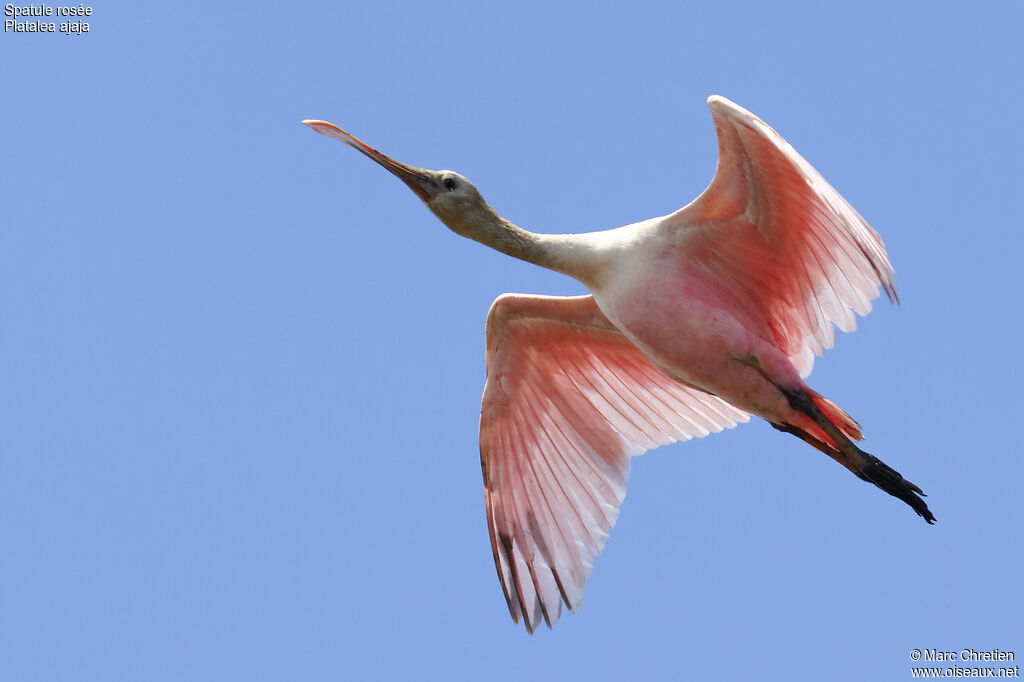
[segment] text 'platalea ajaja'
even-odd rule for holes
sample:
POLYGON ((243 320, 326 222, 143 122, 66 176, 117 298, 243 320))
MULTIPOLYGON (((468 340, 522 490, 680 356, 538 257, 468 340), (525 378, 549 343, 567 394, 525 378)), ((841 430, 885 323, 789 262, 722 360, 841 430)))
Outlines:
POLYGON ((896 302, 892 268, 881 239, 864 220, 789 144, 757 117, 723 97, 708 99, 719 141, 719 163, 711 185, 693 202, 673 214, 606 231, 561 235, 534 234, 503 220, 464 176, 448 170, 434 171, 398 163, 328 122, 306 119, 305 124, 362 152, 405 182, 449 229, 509 255, 573 277, 588 288, 590 296, 554 297, 504 294, 493 303, 486 322, 486 380, 480 424, 480 445, 488 526, 496 566, 511 615, 532 633, 543 618, 549 625, 560 616, 562 601, 574 612, 581 604, 584 584, 618 514, 632 457, 659 445, 709 434, 758 416, 825 453, 863 479, 907 503, 929 523, 935 522, 916 485, 853 443, 862 438, 860 426, 840 408, 804 383, 815 357, 834 344, 834 325, 847 332, 855 329, 855 313, 867 314, 880 289, 896 302))

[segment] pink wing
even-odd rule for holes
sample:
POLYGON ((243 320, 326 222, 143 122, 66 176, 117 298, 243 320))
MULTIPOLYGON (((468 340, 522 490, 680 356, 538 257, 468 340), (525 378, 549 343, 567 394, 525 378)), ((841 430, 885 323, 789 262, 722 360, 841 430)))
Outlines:
POLYGON ((847 333, 857 327, 854 312, 865 315, 882 287, 893 302, 897 301, 892 270, 881 239, 850 204, 776 132, 751 113, 719 96, 708 99, 719 141, 719 162, 713 182, 694 202, 667 218, 665 224, 678 230, 688 258, 700 265, 752 327, 788 355, 803 377, 810 372, 814 357, 834 345, 834 324, 847 333))
POLYGON ((521 616, 531 634, 543 618, 549 625, 560 616, 562 600, 573 612, 581 605, 584 584, 615 520, 624 495, 630 457, 662 444, 706 435, 748 420, 748 415, 716 397, 681 385, 665 376, 605 318, 591 296, 564 298, 504 294, 496 300, 487 319, 487 378, 481 413, 480 442, 489 532, 497 569, 511 615, 517 623, 521 616))

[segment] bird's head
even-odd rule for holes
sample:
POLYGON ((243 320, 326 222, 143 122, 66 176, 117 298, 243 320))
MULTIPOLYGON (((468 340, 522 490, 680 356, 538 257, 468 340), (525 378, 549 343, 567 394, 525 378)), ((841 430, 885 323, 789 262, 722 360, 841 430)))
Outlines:
POLYGON ((404 182, 444 224, 457 233, 471 237, 482 222, 492 221, 498 217, 473 184, 459 173, 448 170, 430 170, 401 163, 378 151, 331 123, 318 120, 304 120, 303 123, 319 133, 343 142, 375 161, 404 182))

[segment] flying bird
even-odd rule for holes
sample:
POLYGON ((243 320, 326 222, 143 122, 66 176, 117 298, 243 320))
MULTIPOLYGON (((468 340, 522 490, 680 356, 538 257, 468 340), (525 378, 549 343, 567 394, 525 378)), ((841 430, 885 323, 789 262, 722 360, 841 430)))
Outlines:
POLYGON ((896 303, 893 271, 881 238, 840 194, 774 130, 748 111, 721 96, 707 99, 718 137, 719 165, 709 187, 688 205, 671 214, 614 229, 580 234, 536 234, 502 219, 471 182, 455 171, 425 169, 397 162, 330 123, 318 120, 302 121, 317 132, 350 145, 401 179, 449 229, 504 253, 577 279, 591 295, 566 297, 503 294, 493 302, 486 320, 486 378, 480 422, 480 448, 488 529, 496 567, 511 616, 531 633, 544 621, 548 626, 560 616, 563 601, 572 612, 581 605, 584 585, 618 515, 632 456, 660 445, 708 435, 757 416, 828 455, 859 477, 903 501, 930 524, 935 520, 916 485, 854 443, 862 438, 860 426, 845 411, 804 383, 815 357, 834 344, 835 327, 850 333, 882 290, 896 303))

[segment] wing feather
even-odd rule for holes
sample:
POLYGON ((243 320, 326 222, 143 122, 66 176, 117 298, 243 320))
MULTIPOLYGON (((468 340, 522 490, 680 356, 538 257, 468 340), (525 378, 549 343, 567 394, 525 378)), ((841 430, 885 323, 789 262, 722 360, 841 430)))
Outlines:
POLYGON ((835 344, 835 327, 848 333, 856 328, 856 314, 865 315, 871 311, 871 302, 883 290, 893 302, 897 301, 892 269, 882 241, 856 210, 805 160, 781 136, 755 116, 726 99, 715 96, 708 99, 719 140, 719 164, 710 186, 694 202, 665 219, 666 227, 677 231, 687 256, 696 261, 753 328, 785 352, 803 376, 810 372, 814 357, 835 344))
POLYGON ((682 385, 665 376, 603 316, 590 296, 568 298, 506 295, 494 302, 487 321, 487 380, 482 404, 480 438, 488 527, 497 571, 511 616, 533 632, 542 620, 550 626, 560 615, 563 601, 572 612, 581 606, 584 585, 618 515, 625 492, 630 457, 662 444, 702 436, 747 420, 749 416, 716 397, 682 385))

